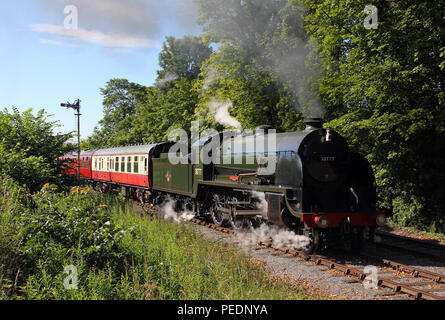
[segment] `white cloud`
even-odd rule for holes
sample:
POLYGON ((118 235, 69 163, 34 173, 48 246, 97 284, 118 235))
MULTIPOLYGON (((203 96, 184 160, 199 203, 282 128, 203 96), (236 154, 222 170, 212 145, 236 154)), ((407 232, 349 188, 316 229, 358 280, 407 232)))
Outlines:
POLYGON ((156 39, 163 38, 166 33, 170 34, 172 30, 178 30, 182 34, 187 34, 199 32, 201 28, 197 26, 196 22, 197 16, 197 7, 193 0, 81 0, 35 0, 37 4, 42 6, 46 14, 52 14, 61 23, 65 17, 63 9, 67 5, 75 5, 78 9, 79 27, 89 30, 99 30, 116 34, 122 33, 147 37, 156 39))
MULTIPOLYGON (((68 29, 62 26, 50 24, 35 24, 31 25, 31 29, 36 32, 50 34, 60 36, 69 40, 74 40, 103 46, 109 48, 160 48, 160 44, 156 41, 145 37, 137 37, 122 33, 106 33, 95 30, 88 30, 80 28, 76 30, 74 29, 68 29)), ((45 41, 49 44, 48 40, 45 41)))
POLYGON ((80 45, 75 44, 71 43, 68 43, 60 41, 48 39, 40 39, 40 43, 43 44, 55 45, 60 46, 68 46, 78 48, 82 46, 80 45))

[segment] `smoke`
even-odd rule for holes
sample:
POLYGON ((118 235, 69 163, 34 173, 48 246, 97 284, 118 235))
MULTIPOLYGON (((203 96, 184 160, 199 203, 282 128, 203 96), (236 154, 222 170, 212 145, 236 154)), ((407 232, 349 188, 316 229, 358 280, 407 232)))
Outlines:
MULTIPOLYGON (((282 248, 284 247, 297 250, 305 247, 310 244, 310 239, 304 236, 298 235, 291 231, 275 225, 269 225, 263 222, 259 228, 236 232, 235 237, 235 241, 239 243, 242 247, 248 251, 259 242, 272 242, 276 248, 282 248)), ((187 210, 181 213, 175 212, 176 202, 173 198, 167 197, 165 202, 159 209, 159 211, 164 220, 171 221, 178 223, 188 222, 195 217, 194 213, 187 210)), ((264 193, 255 192, 255 196, 257 196, 260 201, 258 208, 262 210, 267 210, 267 202, 264 193)))
POLYGON ((178 79, 178 76, 175 74, 168 72, 167 72, 163 78, 159 79, 156 80, 156 87, 158 88, 162 88, 168 83, 174 81, 178 79))
POLYGON ((252 197, 257 200, 257 209, 260 210, 261 210, 263 218, 267 218, 267 215, 268 203, 266 200, 265 193, 263 192, 252 191, 252 197))
POLYGON ((279 86, 284 86, 291 95, 292 103, 295 109, 307 117, 323 117, 325 109, 318 95, 317 85, 321 78, 320 61, 317 51, 317 45, 314 40, 309 38, 305 28, 305 10, 298 2, 261 0, 236 1, 221 1, 210 5, 201 0, 201 5, 211 12, 207 18, 202 20, 205 28, 217 41, 236 45, 242 52, 246 52, 250 60, 250 67, 255 71, 261 72, 265 71, 272 75, 279 86), (263 35, 267 35, 267 41, 263 39, 263 35))
MULTIPOLYGON (((274 225, 269 225, 263 222, 259 228, 244 232, 238 232, 236 235, 237 241, 244 247, 249 248, 256 245, 259 242, 272 242, 275 247, 280 248, 284 247, 297 250, 302 249, 310 244, 310 239, 304 236, 295 234, 293 231, 274 225)), ((267 214, 268 204, 264 192, 257 192, 252 192, 252 197, 257 200, 256 206, 259 211, 261 209, 263 218, 267 219, 267 214)))
POLYGON ((203 84, 203 91, 205 91, 209 90, 211 85, 220 78, 220 77, 217 70, 214 67, 210 66, 211 67, 207 67, 205 70, 206 77, 203 84))
POLYGON ((236 233, 236 241, 240 244, 245 248, 250 248, 255 246, 259 242, 272 242, 275 248, 287 248, 291 249, 298 250, 302 249, 310 244, 310 239, 304 236, 295 234, 295 232, 280 227, 275 225, 269 225, 264 223, 259 226, 261 227, 245 232, 240 232, 236 233))
POLYGON ((176 222, 176 223, 187 222, 194 218, 195 216, 196 215, 192 212, 186 210, 183 212, 179 214, 175 211, 176 203, 176 201, 170 197, 167 197, 165 202, 159 209, 161 215, 164 219, 164 220, 176 222))
POLYGON ((323 117, 325 110, 324 106, 319 98, 315 87, 317 82, 321 79, 321 72, 316 68, 320 65, 318 56, 314 54, 315 46, 307 41, 300 39, 294 39, 292 47, 286 43, 280 44, 274 52, 273 56, 271 56, 266 60, 271 67, 272 74, 277 78, 279 82, 286 85, 292 94, 294 103, 294 107, 306 117, 323 117))
POLYGON ((242 130, 242 126, 240 122, 230 115, 229 110, 233 108, 233 104, 230 100, 220 101, 214 98, 209 102, 209 111, 213 114, 215 121, 219 123, 224 126, 233 127, 241 131, 242 130))
MULTIPOLYGON (((208 105, 209 111, 213 116, 216 122, 224 126, 233 127, 240 131, 244 130, 240 122, 230 115, 229 111, 233 106, 233 102, 227 98, 223 101, 213 96, 208 105)), ((203 92, 209 90, 212 84, 221 78, 218 72, 214 67, 210 66, 205 69, 206 78, 205 77, 202 89, 203 92)))

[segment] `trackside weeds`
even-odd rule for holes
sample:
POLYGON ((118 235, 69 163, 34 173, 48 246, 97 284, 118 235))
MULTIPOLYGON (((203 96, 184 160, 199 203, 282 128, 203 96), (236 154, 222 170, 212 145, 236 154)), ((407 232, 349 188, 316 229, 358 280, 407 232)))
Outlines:
POLYGON ((47 185, 35 195, 29 195, 10 179, 0 178, 0 299, 223 299, 310 299, 311 297, 295 284, 282 282, 269 276, 263 266, 253 263, 229 246, 206 241, 191 227, 141 215, 118 195, 101 195, 87 188, 74 188, 66 192, 55 186, 47 185))

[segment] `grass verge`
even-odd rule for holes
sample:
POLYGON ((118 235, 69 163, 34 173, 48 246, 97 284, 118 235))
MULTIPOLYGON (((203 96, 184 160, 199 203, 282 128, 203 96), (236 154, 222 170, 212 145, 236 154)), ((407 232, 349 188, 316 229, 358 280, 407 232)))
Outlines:
POLYGON ((138 299, 204 300, 223 299, 233 300, 268 299, 312 299, 301 286, 270 277, 263 266, 255 263, 227 245, 206 241, 191 227, 141 215, 118 196, 105 196, 88 190, 74 189, 70 192, 58 192, 56 187, 47 186, 37 195, 28 195, 12 182, 3 180, 0 186, 0 299, 7 299, 109 300, 138 299))

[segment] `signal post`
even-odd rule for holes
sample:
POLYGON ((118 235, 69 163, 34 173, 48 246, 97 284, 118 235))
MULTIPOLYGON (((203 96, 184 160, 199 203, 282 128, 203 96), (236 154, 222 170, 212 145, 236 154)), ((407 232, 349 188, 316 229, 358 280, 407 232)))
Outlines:
POLYGON ((77 164, 77 168, 76 172, 77 178, 78 183, 80 183, 80 151, 81 153, 80 146, 80 115, 81 117, 80 110, 80 104, 81 100, 79 99, 72 104, 68 103, 61 103, 61 107, 69 108, 73 109, 78 112, 74 115, 77 116, 77 121, 78 141, 78 147, 77 164))

